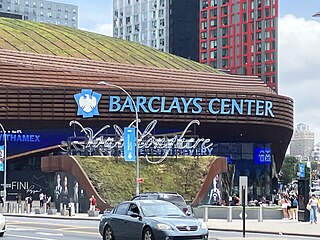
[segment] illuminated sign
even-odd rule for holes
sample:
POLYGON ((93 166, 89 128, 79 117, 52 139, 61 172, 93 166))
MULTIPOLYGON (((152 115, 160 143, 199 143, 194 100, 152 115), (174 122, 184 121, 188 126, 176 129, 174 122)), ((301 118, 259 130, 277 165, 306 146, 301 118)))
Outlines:
POLYGON ((270 164, 271 162, 271 149, 269 148, 255 148, 254 151, 254 160, 255 164, 259 165, 262 164, 270 164))
MULTIPOLYGON (((272 110, 273 102, 269 101, 254 99, 246 99, 218 98, 213 98, 208 103, 207 108, 212 115, 244 115, 265 116, 274 117, 274 114, 272 110)), ((202 105, 204 104, 202 98, 193 98, 175 97, 169 100, 167 97, 154 96, 149 99, 143 96, 137 96, 135 102, 138 112, 149 113, 170 113, 174 112, 181 113, 187 113, 198 114, 202 113, 203 109, 202 105)), ((109 112, 123 112, 127 110, 135 112, 133 104, 130 98, 128 96, 122 103, 120 96, 110 96, 109 103, 109 112)))
MULTIPOLYGON (((6 141, 11 142, 21 142, 36 143, 40 143, 41 141, 41 135, 39 134, 25 134, 21 131, 23 130, 12 130, 11 132, 9 131, 5 134, 6 138, 6 141)), ((2 133, 0 133, 0 141, 3 141, 4 139, 4 134, 2 133)))
POLYGON ((76 94, 75 93, 74 98, 78 106, 77 116, 78 115, 82 115, 84 119, 85 118, 93 117, 95 115, 99 115, 98 106, 99 101, 101 97, 101 94, 94 92, 90 89, 82 89, 81 93, 76 94))
MULTIPOLYGON (((134 99, 138 114, 139 113, 176 113, 183 114, 185 113, 200 114, 204 111, 202 107, 206 105, 206 109, 213 115, 246 115, 274 117, 273 109, 273 102, 268 100, 250 99, 218 98, 209 99, 207 104, 203 98, 196 97, 194 98, 176 97, 170 98, 163 96, 155 96, 148 98, 144 96, 138 96, 134 99)), ((99 115, 98 106, 99 101, 101 98, 101 94, 94 92, 90 89, 82 89, 80 93, 73 95, 78 107, 77 115, 81 115, 85 118, 87 118, 99 115)), ((109 112, 121 112, 128 111, 135 112, 134 106, 130 97, 128 95, 124 100, 119 96, 109 96, 109 112)))

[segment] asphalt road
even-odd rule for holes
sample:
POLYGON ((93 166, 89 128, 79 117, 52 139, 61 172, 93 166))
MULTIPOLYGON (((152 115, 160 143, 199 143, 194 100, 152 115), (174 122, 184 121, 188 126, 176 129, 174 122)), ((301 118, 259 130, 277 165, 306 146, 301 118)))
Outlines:
MULTIPOLYGON (((98 221, 84 220, 67 220, 59 219, 37 218, 16 217, 6 216, 7 226, 7 231, 4 239, 9 240, 29 239, 32 240, 75 240, 73 239, 82 240, 100 240, 102 239, 98 231, 98 221)), ((261 239, 286 240, 284 239, 293 240, 295 239, 300 240, 315 240, 316 238, 303 237, 299 236, 285 236, 266 234, 246 233, 246 239, 261 239)), ((210 231, 210 240, 238 239, 242 239, 242 232, 216 231, 210 231)))
POLYGON ((75 240, 73 239, 82 240, 101 240, 100 234, 98 232, 98 221, 71 220, 54 219, 36 218, 14 217, 6 217, 7 225, 7 231, 5 234, 5 239, 12 240, 26 239, 41 240, 75 240))

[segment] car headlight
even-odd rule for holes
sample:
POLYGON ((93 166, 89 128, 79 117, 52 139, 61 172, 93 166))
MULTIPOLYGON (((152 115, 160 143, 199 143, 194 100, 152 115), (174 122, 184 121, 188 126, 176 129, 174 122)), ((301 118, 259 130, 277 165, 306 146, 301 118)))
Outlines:
POLYGON ((160 223, 159 223, 156 225, 158 230, 172 230, 172 227, 166 224, 160 223))
POLYGON ((201 228, 206 229, 207 229, 207 228, 206 224, 202 221, 199 221, 199 224, 201 228))

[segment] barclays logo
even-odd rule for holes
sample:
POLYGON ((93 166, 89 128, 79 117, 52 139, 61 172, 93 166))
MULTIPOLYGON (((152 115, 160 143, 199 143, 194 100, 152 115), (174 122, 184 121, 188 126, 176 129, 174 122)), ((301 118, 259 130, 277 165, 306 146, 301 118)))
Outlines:
POLYGON ((82 89, 80 93, 74 95, 75 100, 78 106, 78 108, 77 115, 81 115, 84 117, 82 118, 87 118, 92 117, 96 115, 97 116, 99 115, 98 106, 98 104, 101 98, 101 94, 94 92, 90 89, 82 89))

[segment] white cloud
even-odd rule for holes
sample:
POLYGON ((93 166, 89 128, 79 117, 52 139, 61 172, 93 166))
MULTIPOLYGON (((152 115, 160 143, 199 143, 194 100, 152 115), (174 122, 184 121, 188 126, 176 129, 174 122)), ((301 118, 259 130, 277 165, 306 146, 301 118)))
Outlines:
POLYGON ((316 133, 316 142, 320 142, 320 22, 316 21, 308 21, 303 18, 297 18, 291 15, 287 15, 279 19, 279 94, 288 96, 294 98, 294 104, 295 126, 301 122, 309 125, 310 129, 316 133))
POLYGON ((98 24, 94 26, 93 32, 99 33, 104 35, 111 36, 113 35, 113 28, 112 24, 104 23, 106 24, 98 24))
POLYGON ((113 28, 112 24, 106 23, 104 24, 97 24, 92 28, 89 29, 85 28, 79 28, 83 30, 97 33, 109 36, 112 36, 113 34, 113 28))

